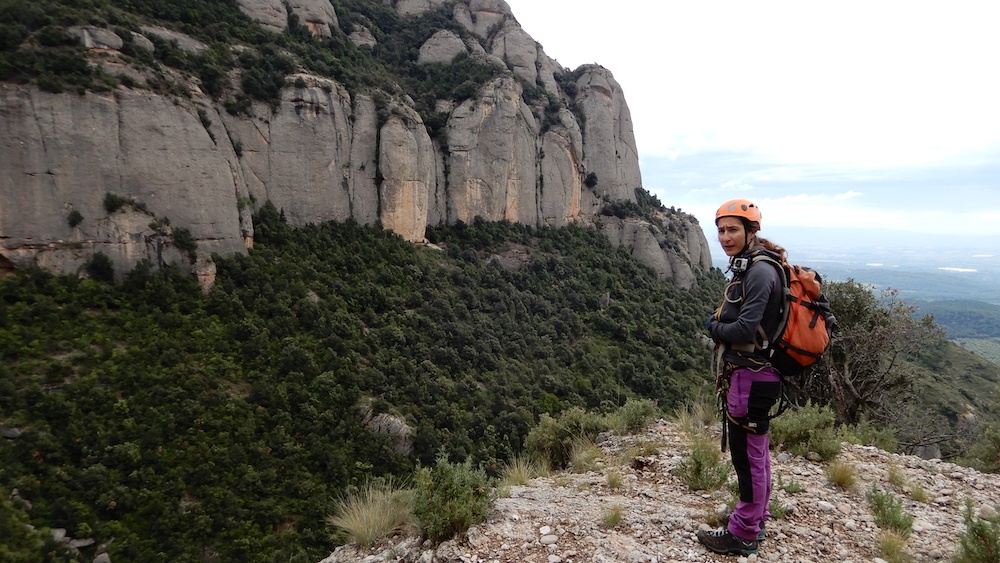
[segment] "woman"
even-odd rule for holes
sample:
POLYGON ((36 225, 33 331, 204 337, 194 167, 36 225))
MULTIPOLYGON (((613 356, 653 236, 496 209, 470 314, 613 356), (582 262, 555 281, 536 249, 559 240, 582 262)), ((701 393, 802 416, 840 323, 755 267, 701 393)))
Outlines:
POLYGON ((769 412, 781 394, 781 376, 761 353, 763 334, 774 334, 780 321, 780 309, 784 296, 779 273, 770 263, 755 263, 751 258, 755 253, 770 252, 774 256, 784 256, 784 249, 757 236, 762 218, 758 207, 746 199, 734 199, 723 204, 716 213, 718 240, 730 260, 729 269, 733 275, 726 289, 724 302, 705 324, 722 353, 723 369, 719 377, 719 389, 726 401, 728 443, 739 486, 739 500, 723 529, 697 532, 698 540, 713 552, 725 554, 748 555, 757 552, 763 533, 771 492, 771 478, 768 430, 769 412))

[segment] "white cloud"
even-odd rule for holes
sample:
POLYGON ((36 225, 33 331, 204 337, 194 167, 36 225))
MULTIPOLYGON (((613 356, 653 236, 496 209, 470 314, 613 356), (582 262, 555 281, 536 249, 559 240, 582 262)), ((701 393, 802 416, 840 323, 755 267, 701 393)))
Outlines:
POLYGON ((848 200, 860 197, 863 195, 862 193, 853 191, 848 191, 848 192, 836 195, 832 198, 837 201, 848 200))
POLYGON ((847 0, 833 4, 796 1, 678 1, 618 0, 613 8, 599 0, 578 0, 572 4, 513 0, 507 2, 524 28, 543 45, 548 54, 568 67, 597 62, 610 69, 622 85, 632 113, 640 153, 677 156, 707 149, 749 150, 787 162, 834 162, 863 166, 894 166, 953 158, 977 147, 1000 147, 1000 82, 991 71, 1000 48, 1000 34, 995 33, 995 5, 985 1, 920 2, 847 0))
POLYGON ((759 198, 754 201, 762 209, 764 231, 768 225, 807 228, 819 226, 846 229, 883 229, 928 234, 941 234, 974 235, 981 231, 983 225, 996 225, 1000 220, 1000 211, 959 211, 937 208, 888 207, 866 201, 861 194, 849 192, 844 194, 798 194, 772 198, 759 198))

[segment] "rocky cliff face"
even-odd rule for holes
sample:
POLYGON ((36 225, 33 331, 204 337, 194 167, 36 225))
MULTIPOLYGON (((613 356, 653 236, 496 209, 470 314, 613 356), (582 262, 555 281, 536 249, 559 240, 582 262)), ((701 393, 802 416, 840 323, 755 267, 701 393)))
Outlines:
MULTIPOLYGON (((420 64, 448 64, 459 56, 475 57, 504 70, 462 102, 439 101, 447 122, 433 137, 408 96, 354 92, 327 78, 305 74, 290 75, 273 112, 265 103, 239 114, 228 113, 221 103, 202 93, 196 80, 180 77, 190 96, 169 95, 123 84, 107 93, 53 94, 28 85, 0 84, 0 260, 2 269, 37 265, 60 272, 77 272, 98 251, 111 258, 120 274, 146 258, 156 266, 175 262, 212 281, 211 253, 238 253, 253 245, 252 211, 266 200, 274 203, 293 225, 352 218, 367 225, 378 222, 415 243, 423 240, 426 227, 476 219, 507 220, 538 226, 559 226, 574 222, 597 226, 665 278, 691 288, 697 271, 712 267, 707 244, 693 217, 674 215, 671 233, 637 220, 609 220, 599 214, 605 201, 634 201, 641 179, 631 119, 622 89, 608 70, 595 65, 571 71, 561 68, 521 29, 503 0, 471 0, 453 5, 451 17, 469 33, 462 37, 452 31, 434 33, 420 50, 420 64), (186 228, 198 244, 193 265, 171 238, 172 229, 186 228), (543 90, 548 104, 529 106, 524 85, 543 90), (104 202, 109 193, 127 203, 111 212, 104 202)), ((288 28, 290 13, 315 36, 329 35, 340 24, 328 0, 239 0, 240 8, 267 29, 280 32, 288 28)), ((76 32, 106 73, 143 77, 144 70, 129 67, 111 30, 81 28, 76 32)), ((429 10, 449 9, 443 0, 396 1, 397 13, 412 18, 429 10)), ((178 47, 198 52, 206 46, 174 32, 148 25, 141 31, 177 42, 178 47)), ((371 45, 374 35, 356 21, 344 33, 362 45, 371 45)), ((152 50, 152 43, 137 33, 133 44, 152 50)))
POLYGON ((236 0, 241 10, 268 30, 280 33, 288 29, 289 14, 293 15, 315 35, 324 36, 330 36, 330 26, 337 26, 338 22, 335 10, 329 0, 236 0))

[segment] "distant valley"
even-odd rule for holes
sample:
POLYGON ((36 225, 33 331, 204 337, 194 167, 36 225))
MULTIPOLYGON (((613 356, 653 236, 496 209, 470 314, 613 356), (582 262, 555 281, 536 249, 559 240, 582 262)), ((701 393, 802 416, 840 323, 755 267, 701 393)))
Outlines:
MULTIPOLYGON (((877 290, 888 288, 898 290, 905 301, 971 300, 1000 305, 1000 250, 989 247, 980 239, 892 233, 882 231, 842 232, 831 229, 772 228, 767 235, 787 248, 791 262, 810 266, 819 271, 826 280, 845 281, 849 279, 872 286, 877 290)), ((713 263, 724 270, 728 262, 715 242, 714 235, 706 232, 713 252, 713 263)))

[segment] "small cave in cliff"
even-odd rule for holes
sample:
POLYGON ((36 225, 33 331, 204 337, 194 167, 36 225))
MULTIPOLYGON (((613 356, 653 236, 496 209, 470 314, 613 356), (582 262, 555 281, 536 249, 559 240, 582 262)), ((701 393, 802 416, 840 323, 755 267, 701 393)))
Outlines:
POLYGON ((15 274, 15 266, 7 257, 0 254, 0 277, 6 277, 15 274))

